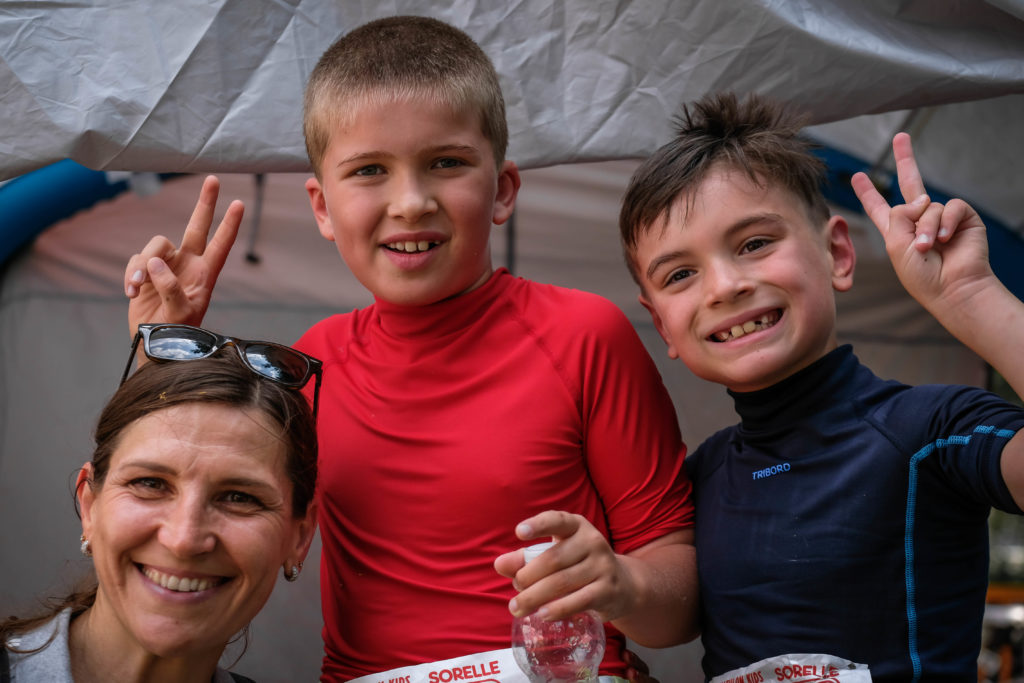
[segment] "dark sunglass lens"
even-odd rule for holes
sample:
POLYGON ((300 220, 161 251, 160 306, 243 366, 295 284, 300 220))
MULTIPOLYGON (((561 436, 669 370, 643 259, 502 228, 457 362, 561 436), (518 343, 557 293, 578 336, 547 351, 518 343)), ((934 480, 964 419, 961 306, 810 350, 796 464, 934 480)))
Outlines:
POLYGON ((153 357, 170 360, 186 360, 206 357, 211 354, 215 347, 216 341, 214 337, 204 331, 168 327, 155 329, 150 333, 149 342, 149 354, 153 357))
POLYGON ((248 344, 245 353, 250 366, 260 374, 285 384, 298 384, 306 377, 307 365, 305 359, 289 349, 263 344, 248 344))

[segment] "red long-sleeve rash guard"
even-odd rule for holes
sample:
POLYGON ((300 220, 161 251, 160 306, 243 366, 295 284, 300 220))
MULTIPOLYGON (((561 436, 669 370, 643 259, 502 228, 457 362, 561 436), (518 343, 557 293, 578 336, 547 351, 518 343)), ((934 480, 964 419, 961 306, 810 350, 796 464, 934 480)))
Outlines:
MULTIPOLYGON (((328 318, 307 331, 298 347, 325 361, 320 413, 320 529, 323 545, 321 575, 325 643, 324 680, 342 680, 398 667, 508 647, 511 618, 507 605, 516 592, 492 567, 495 556, 526 544, 513 535, 518 521, 552 508, 582 514, 610 538, 617 552, 631 551, 667 533, 692 526, 693 507, 674 408, 651 359, 624 315, 611 303, 592 294, 529 282, 500 270, 480 288, 449 301, 413 309, 379 301, 365 309, 328 318)), ((612 633, 602 672, 622 674, 622 635, 612 633)))

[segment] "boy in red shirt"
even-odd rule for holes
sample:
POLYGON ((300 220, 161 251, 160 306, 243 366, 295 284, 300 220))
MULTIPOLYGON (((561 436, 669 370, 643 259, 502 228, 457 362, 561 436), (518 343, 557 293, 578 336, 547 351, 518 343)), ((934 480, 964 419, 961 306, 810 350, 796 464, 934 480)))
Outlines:
MULTIPOLYGON (((537 611, 556 618, 591 609, 607 620, 609 644, 601 673, 614 678, 627 675, 623 634, 655 648, 695 637, 696 585, 690 489, 681 465, 685 454, 671 403, 652 362, 622 312, 596 295, 523 281, 491 266, 488 243, 491 223, 503 224, 512 213, 521 179, 514 163, 504 158, 508 135, 500 87, 491 62, 467 35, 432 18, 396 17, 368 23, 345 36, 324 53, 307 86, 303 125, 315 175, 306 185, 319 230, 376 300, 371 306, 315 324, 295 346, 325 361, 320 408, 320 527, 323 545, 324 680, 381 679, 482 670, 503 682, 525 680, 508 657, 511 617, 537 611), (524 569, 520 545, 552 536, 557 546, 524 569)), ((180 247, 158 237, 130 261, 125 275, 132 327, 145 320, 199 323, 237 228, 243 207, 233 202, 210 243, 206 243, 217 195, 216 179, 207 180, 180 247)))

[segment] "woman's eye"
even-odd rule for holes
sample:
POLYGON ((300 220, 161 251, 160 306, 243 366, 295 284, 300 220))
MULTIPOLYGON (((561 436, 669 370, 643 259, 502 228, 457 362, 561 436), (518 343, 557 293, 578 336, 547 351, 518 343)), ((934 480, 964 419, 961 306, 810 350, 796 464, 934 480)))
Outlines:
POLYGON ((228 491, 223 496, 224 502, 236 506, 256 507, 263 508, 262 501, 250 494, 239 491, 228 491))
POLYGON ((143 494, 150 495, 165 490, 166 486, 162 479, 154 477, 139 477, 128 482, 130 487, 143 494))

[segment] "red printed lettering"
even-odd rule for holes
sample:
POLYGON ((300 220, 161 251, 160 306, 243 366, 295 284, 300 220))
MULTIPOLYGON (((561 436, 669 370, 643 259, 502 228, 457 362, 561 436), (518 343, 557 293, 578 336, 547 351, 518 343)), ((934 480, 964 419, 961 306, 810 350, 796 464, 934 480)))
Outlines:
POLYGON ((795 680, 798 679, 802 681, 835 679, 838 675, 838 670, 833 666, 822 666, 819 671, 818 665, 789 665, 775 668, 774 672, 777 681, 795 680))
MULTIPOLYGON (((474 664, 429 672, 428 677, 429 683, 452 683, 456 681, 470 681, 492 675, 496 675, 502 673, 497 659, 486 663, 474 664)), ((407 677, 404 682, 396 681, 392 683, 410 683, 407 677)))

